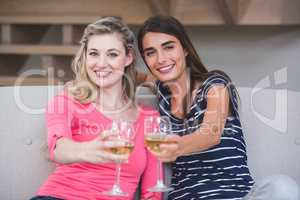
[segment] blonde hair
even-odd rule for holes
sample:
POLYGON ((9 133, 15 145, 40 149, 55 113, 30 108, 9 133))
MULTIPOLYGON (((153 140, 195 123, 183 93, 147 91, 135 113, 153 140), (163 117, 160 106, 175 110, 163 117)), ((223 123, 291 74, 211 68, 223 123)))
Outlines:
MULTIPOLYGON (((76 99, 82 103, 89 103, 95 101, 98 94, 97 85, 91 81, 87 73, 86 68, 86 63, 87 45, 90 37, 94 35, 98 35, 110 33, 117 33, 121 35, 126 52, 125 54, 132 53, 134 57, 134 45, 135 39, 134 34, 129 28, 129 27, 122 22, 121 18, 115 17, 105 17, 100 19, 95 22, 88 25, 85 29, 82 37, 80 43, 80 47, 72 63, 72 69, 75 75, 75 80, 68 87, 69 92, 73 95, 75 99, 76 99)), ((135 78, 136 72, 134 68, 134 61, 128 66, 126 68, 122 80, 123 89, 124 93, 129 99, 134 100, 135 89, 135 78)))

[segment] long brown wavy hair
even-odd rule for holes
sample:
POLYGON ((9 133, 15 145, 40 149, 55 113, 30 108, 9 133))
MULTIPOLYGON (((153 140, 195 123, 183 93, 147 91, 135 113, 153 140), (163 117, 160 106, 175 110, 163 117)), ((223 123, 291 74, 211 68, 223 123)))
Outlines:
MULTIPOLYGON (((191 99, 192 90, 195 89, 195 83, 199 82, 203 83, 207 78, 215 74, 221 75, 226 78, 229 84, 232 82, 229 76, 224 72, 220 70, 216 70, 208 71, 202 62, 188 35, 185 29, 181 23, 175 18, 171 16, 163 16, 157 15, 159 16, 154 16, 145 21, 141 27, 139 31, 137 39, 138 39, 138 48, 141 55, 144 60, 145 61, 143 50, 143 39, 145 35, 149 32, 165 33, 166 34, 171 35, 177 38, 180 42, 183 48, 187 51, 186 62, 186 66, 189 70, 190 88, 189 95, 184 100, 183 110, 185 111, 185 115, 188 111, 188 99, 191 99)), ((146 65, 148 64, 145 62, 146 65)))

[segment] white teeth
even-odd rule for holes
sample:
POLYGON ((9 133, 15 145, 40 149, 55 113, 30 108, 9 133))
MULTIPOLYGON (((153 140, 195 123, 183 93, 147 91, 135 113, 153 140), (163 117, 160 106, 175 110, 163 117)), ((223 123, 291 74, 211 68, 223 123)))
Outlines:
POLYGON ((169 72, 173 67, 173 65, 167 65, 169 66, 165 66, 158 69, 158 71, 164 73, 165 72, 169 72))
POLYGON ((98 76, 99 78, 102 77, 102 78, 107 76, 112 72, 106 71, 96 71, 97 78, 98 76))

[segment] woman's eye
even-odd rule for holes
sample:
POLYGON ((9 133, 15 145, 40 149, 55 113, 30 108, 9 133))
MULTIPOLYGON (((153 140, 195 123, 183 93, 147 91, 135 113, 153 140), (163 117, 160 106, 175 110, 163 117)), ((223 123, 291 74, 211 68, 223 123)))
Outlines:
POLYGON ((169 46, 165 46, 166 51, 167 50, 170 50, 174 48, 174 46, 172 45, 167 45, 169 46))
POLYGON ((92 56, 97 56, 99 54, 96 52, 89 52, 89 55, 92 56))
POLYGON ((118 54, 116 53, 109 53, 108 56, 114 58, 118 56, 118 54))
POLYGON ((153 51, 147 51, 146 53, 145 51, 145 56, 149 57, 153 56, 155 52, 153 51))

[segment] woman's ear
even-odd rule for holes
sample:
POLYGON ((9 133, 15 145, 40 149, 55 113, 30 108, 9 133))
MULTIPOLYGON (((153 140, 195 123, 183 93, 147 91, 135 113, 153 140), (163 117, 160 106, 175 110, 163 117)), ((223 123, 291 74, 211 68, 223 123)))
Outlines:
POLYGON ((132 64, 133 60, 133 52, 131 51, 130 50, 126 56, 126 60, 125 65, 126 67, 132 64))
POLYGON ((189 54, 188 53, 186 49, 184 49, 184 53, 185 57, 189 54))

